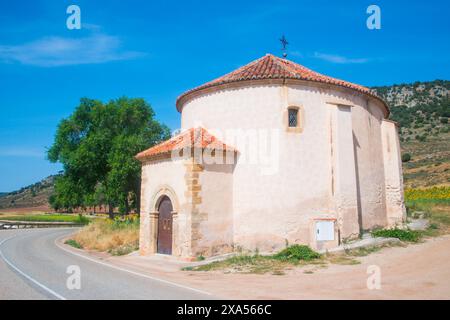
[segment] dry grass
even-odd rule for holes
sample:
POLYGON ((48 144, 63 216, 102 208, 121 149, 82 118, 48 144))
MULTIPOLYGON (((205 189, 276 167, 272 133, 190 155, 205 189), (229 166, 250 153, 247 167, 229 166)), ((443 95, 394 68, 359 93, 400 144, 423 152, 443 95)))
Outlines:
POLYGON ((423 236, 428 237, 440 236, 443 235, 450 234, 450 201, 447 200, 443 202, 439 201, 430 200, 424 199, 426 200, 407 201, 408 215, 411 217, 415 217, 417 212, 423 213, 430 223, 430 227, 426 230, 422 232, 423 236))
POLYGON ((349 256, 350 255, 343 253, 344 254, 340 253, 341 254, 328 254, 326 258, 327 262, 332 263, 330 264, 349 265, 353 265, 360 264, 361 262, 353 257, 349 256))
POLYGON ((450 186, 450 133, 444 133, 435 137, 431 136, 425 142, 421 142, 414 139, 408 142, 401 143, 402 152, 411 154, 412 158, 409 162, 403 163, 403 171, 405 188, 422 188, 442 185, 443 186, 450 186))
POLYGON ((139 225, 137 221, 128 223, 106 219, 96 219, 95 221, 82 229, 71 238, 81 245, 84 249, 104 252, 106 251, 111 253, 114 255, 124 255, 138 249, 139 243, 139 225))
POLYGON ((274 275, 284 275, 286 270, 292 269, 296 267, 324 267, 326 264, 321 255, 304 245, 294 245, 284 249, 277 253, 272 255, 264 255, 256 254, 252 255, 246 254, 242 254, 222 260, 204 264, 198 266, 183 268, 187 271, 212 271, 219 270, 225 273, 246 273, 261 274, 270 273, 274 275))

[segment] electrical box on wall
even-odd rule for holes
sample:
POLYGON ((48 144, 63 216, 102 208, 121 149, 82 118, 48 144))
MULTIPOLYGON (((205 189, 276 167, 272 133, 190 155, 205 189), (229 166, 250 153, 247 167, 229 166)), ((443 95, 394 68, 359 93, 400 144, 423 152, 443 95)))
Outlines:
POLYGON ((322 220, 324 221, 316 221, 315 225, 316 229, 316 241, 331 241, 335 240, 334 227, 334 221, 326 220, 322 220))

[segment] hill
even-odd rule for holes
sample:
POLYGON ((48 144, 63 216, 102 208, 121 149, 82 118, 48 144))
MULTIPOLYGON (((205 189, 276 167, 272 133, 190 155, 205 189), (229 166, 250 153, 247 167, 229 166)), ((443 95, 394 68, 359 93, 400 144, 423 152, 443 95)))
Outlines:
POLYGON ((372 89, 392 107, 399 106, 406 106, 409 108, 420 105, 431 105, 449 98, 449 91, 450 81, 446 80, 434 80, 436 81, 424 82, 417 82, 410 84, 396 84, 389 86, 372 87, 372 89))
POLYGON ((450 81, 444 80, 436 80, 431 82, 416 82, 412 84, 403 84, 372 88, 377 94, 387 101, 391 109, 391 119, 400 123, 400 138, 403 155, 409 154, 412 159, 403 163, 405 187, 426 187, 438 185, 450 185, 450 127, 449 123, 450 111, 450 101, 449 97, 450 81))
POLYGON ((404 84, 381 87, 373 87, 372 90, 386 101, 391 109, 391 119, 400 123, 400 137, 402 141, 407 141, 414 140, 425 141, 428 137, 448 133, 450 130, 448 125, 450 114, 450 101, 449 97, 450 81, 442 80, 437 80, 430 82, 416 82, 412 84, 404 84))
POLYGON ((44 206, 48 206, 48 197, 53 191, 54 180, 57 175, 53 175, 46 178, 41 181, 31 185, 24 187, 19 190, 1 195, 0 198, 0 209, 15 208, 40 207, 44 206))

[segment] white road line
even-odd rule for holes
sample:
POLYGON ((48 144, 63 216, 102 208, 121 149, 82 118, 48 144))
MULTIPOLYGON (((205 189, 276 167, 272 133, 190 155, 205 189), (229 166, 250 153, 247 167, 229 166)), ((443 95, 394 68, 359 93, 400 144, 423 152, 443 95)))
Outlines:
POLYGON ((66 298, 57 293, 51 289, 42 284, 25 273, 18 268, 6 258, 1 250, 1 246, 8 241, 18 236, 19 235, 15 235, 15 236, 10 237, 0 242, 0 257, 12 268, 17 272, 28 280, 46 291, 58 299, 62 300, 66 300, 66 298))
POLYGON ((118 267, 108 263, 102 262, 92 258, 79 254, 67 249, 57 243, 59 240, 68 236, 66 235, 55 239, 55 245, 61 249, 69 253, 82 258, 98 264, 112 268, 121 271, 129 273, 134 275, 139 276, 163 283, 189 290, 206 295, 212 295, 211 293, 197 289, 186 286, 176 283, 158 278, 130 270, 124 268, 118 267))

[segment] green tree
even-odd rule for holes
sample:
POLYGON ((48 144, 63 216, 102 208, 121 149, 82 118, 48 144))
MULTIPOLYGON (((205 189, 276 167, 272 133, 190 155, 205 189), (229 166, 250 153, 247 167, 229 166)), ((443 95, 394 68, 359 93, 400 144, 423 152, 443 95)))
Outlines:
POLYGON ((71 176, 67 175, 62 175, 55 178, 55 188, 54 193, 50 196, 49 200, 50 206, 56 211, 63 210, 67 212, 71 212, 75 209, 83 206, 84 202, 83 196, 86 194, 77 182, 73 180, 71 176))
POLYGON ((60 199, 59 204, 70 205, 71 210, 75 204, 82 207, 90 206, 98 200, 99 187, 105 203, 109 204, 109 213, 113 215, 113 208, 119 206, 121 213, 127 213, 132 209, 139 210, 140 164, 134 157, 138 152, 168 138, 170 134, 169 129, 154 119, 154 113, 149 104, 142 99, 132 99, 123 97, 104 104, 100 101, 85 98, 81 99, 80 104, 69 118, 62 120, 58 127, 54 143, 48 151, 48 159, 53 162, 61 162, 64 167, 64 179, 56 181, 61 185, 55 189, 56 198, 60 199), (69 197, 66 192, 77 194, 69 197))

